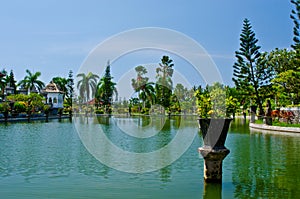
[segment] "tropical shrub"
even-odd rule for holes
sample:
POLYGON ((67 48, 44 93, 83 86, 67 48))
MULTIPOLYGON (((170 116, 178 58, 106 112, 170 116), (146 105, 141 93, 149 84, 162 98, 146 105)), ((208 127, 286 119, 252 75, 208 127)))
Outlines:
POLYGON ((26 103, 22 101, 16 101, 14 104, 14 109, 17 113, 26 112, 26 103))

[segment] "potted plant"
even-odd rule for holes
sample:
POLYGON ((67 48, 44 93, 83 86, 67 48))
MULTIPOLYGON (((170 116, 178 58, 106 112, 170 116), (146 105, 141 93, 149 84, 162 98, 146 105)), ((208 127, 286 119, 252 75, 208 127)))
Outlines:
POLYGON ((199 127, 201 130, 204 143, 204 147, 207 147, 215 149, 222 149, 226 147, 224 146, 228 131, 232 118, 230 118, 229 111, 228 112, 225 106, 231 104, 225 101, 231 100, 234 98, 226 98, 226 92, 223 85, 219 83, 215 83, 211 86, 208 86, 204 89, 200 87, 195 91, 195 96, 197 101, 197 105, 199 117, 198 121, 199 123, 199 127))

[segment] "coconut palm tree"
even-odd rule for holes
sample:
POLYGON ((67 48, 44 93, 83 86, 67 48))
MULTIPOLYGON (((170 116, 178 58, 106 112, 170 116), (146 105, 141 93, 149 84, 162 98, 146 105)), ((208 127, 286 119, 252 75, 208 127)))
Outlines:
POLYGON ((81 78, 77 83, 77 88, 79 89, 79 93, 84 102, 87 102, 90 98, 92 95, 93 97, 96 91, 97 85, 97 81, 99 78, 99 76, 90 72, 87 75, 83 73, 78 74, 77 77, 77 78, 81 78))
POLYGON ((143 108, 147 107, 146 106, 146 102, 148 99, 150 103, 153 104, 156 98, 155 97, 155 90, 153 86, 155 84, 152 82, 148 82, 146 83, 140 87, 140 91, 141 91, 139 95, 139 97, 143 102, 143 108))
POLYGON ((146 73, 147 75, 147 69, 143 66, 137 66, 135 69, 137 75, 136 79, 132 79, 132 86, 134 89, 138 94, 139 99, 142 100, 143 104, 143 108, 145 108, 146 104, 146 100, 148 100, 151 102, 149 103, 154 103, 155 97, 155 91, 153 85, 155 84, 152 82, 148 82, 149 80, 149 78, 144 76, 146 73))
POLYGON ((24 78, 24 79, 19 82, 18 85, 27 89, 28 89, 29 92, 37 90, 39 91, 43 89, 45 86, 45 84, 38 78, 41 76, 41 72, 37 72, 33 73, 29 70, 27 68, 26 72, 27 74, 24 78))
POLYGON ((59 87, 60 91, 63 91, 64 92, 64 96, 65 96, 68 90, 67 88, 68 80, 66 78, 60 77, 54 77, 53 79, 52 77, 52 82, 54 83, 59 87))
POLYGON ((172 78, 172 77, 174 70, 172 67, 174 66, 173 62, 172 58, 171 60, 168 56, 163 56, 163 58, 162 58, 158 68, 156 70, 157 74, 156 79, 157 77, 156 87, 156 91, 157 103, 161 105, 166 108, 168 108, 170 105, 170 98, 172 94, 173 85, 172 78))

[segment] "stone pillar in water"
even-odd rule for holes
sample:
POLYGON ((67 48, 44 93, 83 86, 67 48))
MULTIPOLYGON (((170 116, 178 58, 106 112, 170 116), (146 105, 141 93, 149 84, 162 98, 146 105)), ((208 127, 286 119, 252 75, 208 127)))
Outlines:
POLYGON ((222 181, 222 163, 224 159, 230 152, 231 151, 226 148, 216 149, 214 149, 210 147, 201 147, 198 149, 200 154, 201 154, 204 159, 204 178, 205 182, 214 182, 221 183, 222 181))
POLYGON ((270 125, 272 125, 272 111, 271 104, 270 100, 267 100, 266 109, 265 116, 264 120, 265 118, 265 124, 270 125))
POLYGON ((255 122, 256 112, 257 106, 251 106, 250 109, 250 123, 254 123, 255 122))

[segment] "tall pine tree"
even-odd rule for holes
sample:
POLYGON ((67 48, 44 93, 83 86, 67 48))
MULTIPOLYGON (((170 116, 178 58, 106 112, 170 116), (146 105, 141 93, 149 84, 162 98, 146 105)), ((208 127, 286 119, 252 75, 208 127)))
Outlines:
POLYGON ((300 49, 300 35, 299 31, 300 25, 299 23, 300 19, 300 0, 291 0, 291 3, 294 4, 295 7, 296 8, 292 10, 292 15, 291 13, 290 17, 293 21, 294 25, 293 30, 294 37, 293 38, 294 44, 292 46, 294 50, 299 51, 300 49))
POLYGON ((15 81, 13 70, 11 70, 9 77, 9 81, 10 87, 14 88, 13 89, 13 93, 16 94, 16 86, 17 88, 16 83, 16 79, 15 81))
POLYGON ((261 115, 263 114, 262 99, 261 91, 263 87, 268 86, 271 77, 272 77, 270 69, 268 69, 265 58, 259 51, 261 47, 257 45, 258 39, 256 39, 255 34, 250 23, 249 19, 244 19, 242 32, 240 35, 240 46, 239 50, 234 53, 237 59, 233 66, 234 70, 233 76, 233 80, 237 88, 243 96, 249 98, 255 102, 258 106, 260 111, 259 114, 261 115))
POLYGON ((111 107, 113 99, 113 96, 114 92, 117 96, 117 92, 116 87, 115 88, 116 83, 112 82, 113 77, 111 76, 110 71, 110 64, 108 61, 104 76, 101 78, 97 86, 97 91, 95 96, 97 100, 103 104, 105 108, 105 112, 107 113, 111 113, 111 107))

